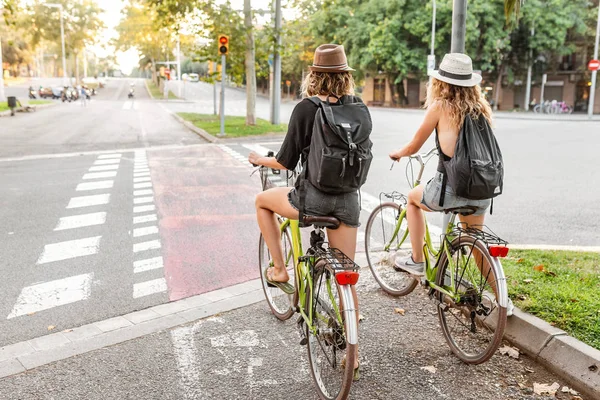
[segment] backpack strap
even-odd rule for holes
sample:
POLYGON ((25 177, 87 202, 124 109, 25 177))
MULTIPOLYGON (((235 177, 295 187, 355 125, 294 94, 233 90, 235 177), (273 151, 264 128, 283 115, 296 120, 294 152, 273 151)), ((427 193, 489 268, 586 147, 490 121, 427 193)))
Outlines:
POLYGON ((440 208, 441 206, 442 208, 444 204, 445 194, 447 183, 447 174, 445 173, 443 173, 442 183, 439 203, 440 208))

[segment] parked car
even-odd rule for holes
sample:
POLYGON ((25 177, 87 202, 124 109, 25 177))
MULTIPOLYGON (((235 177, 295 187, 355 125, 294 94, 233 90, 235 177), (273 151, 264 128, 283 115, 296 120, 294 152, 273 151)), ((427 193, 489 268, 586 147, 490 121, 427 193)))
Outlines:
POLYGON ((53 87, 52 89, 51 87, 52 97, 54 99, 60 99, 64 90, 64 88, 62 87, 53 87))
MULTIPOLYGON (((40 98, 48 98, 48 97, 53 99, 56 98, 56 97, 53 92, 53 88, 49 87, 43 87, 41 85, 38 91, 38 94, 40 98)), ((60 96, 61 95, 57 96, 60 97, 60 96)))

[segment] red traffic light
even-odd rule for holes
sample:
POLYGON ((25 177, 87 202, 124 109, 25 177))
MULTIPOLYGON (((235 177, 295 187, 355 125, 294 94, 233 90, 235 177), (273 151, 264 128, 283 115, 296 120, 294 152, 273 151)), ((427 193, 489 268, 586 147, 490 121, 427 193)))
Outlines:
POLYGON ((226 36, 222 36, 219 38, 219 42, 222 44, 226 44, 228 42, 228 38, 226 36))
POLYGON ((226 35, 219 35, 218 39, 219 47, 218 45, 218 50, 220 55, 228 55, 229 47, 229 37, 226 35))

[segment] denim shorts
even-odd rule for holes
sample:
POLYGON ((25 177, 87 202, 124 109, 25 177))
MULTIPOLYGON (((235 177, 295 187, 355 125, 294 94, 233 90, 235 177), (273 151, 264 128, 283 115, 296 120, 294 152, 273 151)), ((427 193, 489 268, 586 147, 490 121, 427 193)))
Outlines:
MULTIPOLYGON (((325 194, 306 181, 305 214, 315 216, 332 216, 337 218, 344 224, 353 228, 358 228, 360 225, 359 219, 360 215, 360 207, 358 191, 347 193, 333 195, 325 194)), ((288 198, 290 203, 294 209, 299 210, 300 199, 297 191, 294 187, 288 194, 288 198)))
POLYGON ((457 208, 467 206, 473 206, 479 209, 472 215, 480 216, 485 214, 491 203, 491 199, 479 200, 470 200, 456 195, 450 186, 447 183, 445 192, 444 205, 440 206, 439 204, 443 178, 443 173, 438 171, 434 177, 427 184, 424 189, 421 203, 431 210, 434 211, 442 211, 446 209, 457 208))

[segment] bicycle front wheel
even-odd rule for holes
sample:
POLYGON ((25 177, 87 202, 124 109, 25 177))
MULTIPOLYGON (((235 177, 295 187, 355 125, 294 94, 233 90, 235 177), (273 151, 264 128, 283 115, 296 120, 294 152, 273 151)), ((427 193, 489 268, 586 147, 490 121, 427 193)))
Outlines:
POLYGON ((365 234, 365 252, 369 267, 376 281, 385 292, 393 296, 403 296, 412 292, 419 282, 409 274, 395 268, 395 257, 399 255, 409 255, 411 247, 405 215, 401 219, 402 209, 398 204, 390 202, 381 204, 374 209, 367 222, 365 234))
MULTIPOLYGON (((297 301, 297 289, 293 295, 287 294, 277 287, 268 284, 265 274, 266 269, 269 267, 272 259, 270 252, 261 233, 259 241, 259 271, 262 285, 266 300, 274 315, 281 320, 287 320, 294 314, 297 301)), ((281 245, 283 252, 285 266, 290 277, 289 283, 295 284, 295 257, 289 233, 286 229, 281 235, 281 245)))
POLYGON ((464 362, 470 364, 480 364, 491 358, 501 343, 506 324, 507 308, 500 304, 507 304, 508 298, 501 301, 500 297, 507 293, 502 271, 498 271, 499 264, 495 263, 483 241, 464 235, 453 240, 449 246, 451 257, 444 251, 441 257, 436 277, 436 284, 455 295, 453 299, 439 291, 437 296, 439 301, 438 314, 444 336, 452 351, 464 362))
POLYGON ((313 289, 312 296, 308 287, 307 292, 307 299, 312 299, 312 317, 313 329, 306 325, 308 357, 312 376, 320 398, 326 400, 347 399, 352 384, 355 360, 357 353, 357 339, 358 331, 357 310, 355 286, 351 285, 341 286, 337 284, 334 272, 326 262, 320 260, 314 268, 313 289))

